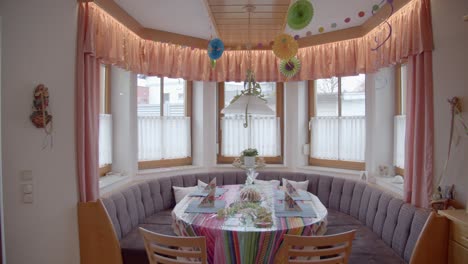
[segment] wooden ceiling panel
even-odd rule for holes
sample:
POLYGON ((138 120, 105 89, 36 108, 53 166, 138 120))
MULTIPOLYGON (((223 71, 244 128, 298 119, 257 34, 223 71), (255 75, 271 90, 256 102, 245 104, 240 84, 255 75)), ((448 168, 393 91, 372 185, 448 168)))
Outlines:
POLYGON ((227 46, 233 46, 244 45, 251 43, 268 43, 276 37, 280 33, 284 31, 286 13, 290 4, 290 0, 239 0, 235 1, 229 0, 204 0, 209 8, 219 35, 227 46), (247 4, 253 5, 255 8, 250 14, 250 20, 249 15, 246 9, 247 4), (250 40, 248 32, 250 28, 250 40))
MULTIPOLYGON (((250 21, 250 25, 282 25, 284 21, 281 19, 251 19, 250 21)), ((249 25, 249 20, 247 19, 216 19, 217 26, 218 25, 249 25)))
MULTIPOLYGON (((243 13, 245 12, 244 7, 244 5, 213 5, 211 6, 210 7, 212 12, 215 13, 221 13, 219 12, 226 13, 243 13)), ((273 6, 269 5, 266 5, 262 6, 256 6, 255 12, 258 13, 282 13, 282 12, 286 13, 288 9, 289 5, 279 5, 273 6)))
POLYGON ((288 5, 290 4, 290 0, 233 0, 208 0, 209 5, 243 5, 252 4, 257 6, 260 5, 288 5))
MULTIPOLYGON (((248 13, 244 12, 217 12, 213 13, 214 17, 216 20, 221 19, 248 19, 248 13)), ((251 19, 284 19, 284 13, 278 12, 273 12, 265 13, 267 12, 261 13, 253 12, 251 15, 251 19)))

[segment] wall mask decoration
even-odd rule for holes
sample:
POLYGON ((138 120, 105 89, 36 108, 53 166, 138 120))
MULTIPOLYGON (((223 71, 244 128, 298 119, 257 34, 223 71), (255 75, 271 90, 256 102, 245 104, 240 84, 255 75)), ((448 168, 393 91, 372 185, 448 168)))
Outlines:
MULTIPOLYGON (((49 94, 48 89, 44 84, 39 84, 34 91, 33 98, 34 96, 33 105, 33 111, 30 117, 31 122, 38 128, 43 128, 47 136, 44 142, 43 147, 47 146, 47 137, 51 135, 52 131, 52 115, 48 112, 49 100, 49 94)), ((52 140, 51 143, 52 146, 52 140)))

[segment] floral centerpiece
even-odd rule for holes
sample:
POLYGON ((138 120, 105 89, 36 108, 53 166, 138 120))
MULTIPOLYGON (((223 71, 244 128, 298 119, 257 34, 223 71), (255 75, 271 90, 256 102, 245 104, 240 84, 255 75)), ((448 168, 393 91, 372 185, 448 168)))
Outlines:
POLYGON ((248 167, 254 167, 256 158, 258 156, 258 152, 257 149, 253 148, 249 148, 244 150, 241 152, 241 160, 247 168, 248 167))

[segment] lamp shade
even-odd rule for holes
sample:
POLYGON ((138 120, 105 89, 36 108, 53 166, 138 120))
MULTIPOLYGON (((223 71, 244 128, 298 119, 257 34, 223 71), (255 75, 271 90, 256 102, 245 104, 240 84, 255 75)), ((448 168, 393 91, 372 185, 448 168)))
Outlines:
POLYGON ((254 95, 241 95, 239 98, 229 105, 220 111, 224 114, 245 114, 247 111, 247 114, 272 115, 275 115, 275 112, 267 105, 265 101, 261 99, 254 95))

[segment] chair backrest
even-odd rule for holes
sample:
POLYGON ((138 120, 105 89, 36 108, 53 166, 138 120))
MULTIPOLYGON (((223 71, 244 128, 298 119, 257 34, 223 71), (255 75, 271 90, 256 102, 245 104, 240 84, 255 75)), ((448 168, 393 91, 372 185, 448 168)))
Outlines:
POLYGON ((155 264, 160 263, 164 264, 183 263, 190 261, 190 263, 207 264, 206 241, 205 237, 176 237, 159 234, 150 231, 140 227, 140 232, 143 237, 146 250, 150 264, 155 264))
POLYGON ((344 264, 348 263, 348 259, 351 252, 352 240, 354 239, 356 230, 334 235, 322 236, 305 236, 285 235, 283 243, 287 251, 285 258, 287 258, 286 263, 309 263, 332 264, 344 264))

